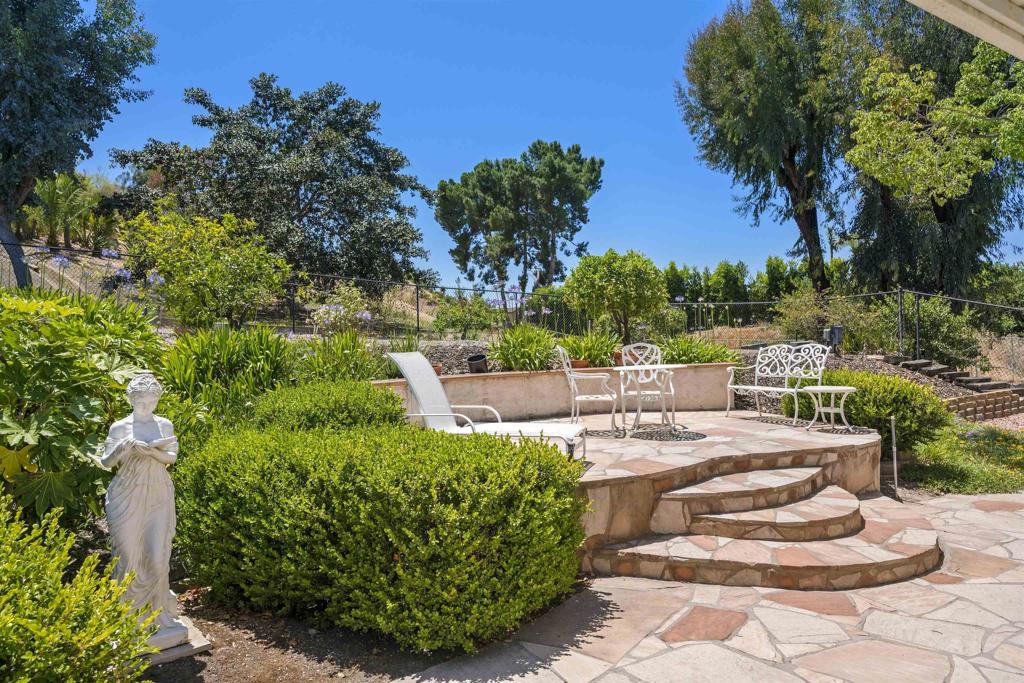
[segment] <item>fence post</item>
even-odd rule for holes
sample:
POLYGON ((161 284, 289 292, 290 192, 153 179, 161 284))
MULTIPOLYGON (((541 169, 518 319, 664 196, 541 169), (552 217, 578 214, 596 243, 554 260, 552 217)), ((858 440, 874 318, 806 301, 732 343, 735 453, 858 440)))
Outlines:
POLYGON ((415 284, 415 295, 416 317, 416 330, 417 340, 421 334, 420 309, 420 285, 417 281, 415 284))
POLYGON ((898 310, 898 316, 897 320, 898 328, 898 354, 902 356, 904 352, 904 306, 902 285, 897 286, 898 310))
POLYGON ((921 355, 920 322, 920 313, 921 295, 915 292, 915 360, 920 359, 921 355))
POLYGON ((289 284, 289 303, 290 325, 292 334, 295 334, 296 330, 296 319, 297 315, 296 306, 296 283, 293 279, 289 284))

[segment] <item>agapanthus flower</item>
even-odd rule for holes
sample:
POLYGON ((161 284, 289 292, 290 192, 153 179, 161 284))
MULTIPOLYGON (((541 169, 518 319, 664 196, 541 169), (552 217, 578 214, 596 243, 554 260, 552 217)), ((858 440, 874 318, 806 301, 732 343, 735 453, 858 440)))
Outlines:
POLYGON ((147 278, 147 283, 151 286, 159 286, 165 284, 165 278, 158 273, 155 272, 150 274, 147 278))
POLYGON ((551 309, 547 307, 543 307, 541 311, 542 315, 548 315, 552 313, 551 309))
POLYGON ((120 258, 120 253, 116 249, 108 248, 103 248, 101 251, 101 256, 105 258, 120 258))
POLYGON ((39 252, 44 254, 50 252, 50 248, 45 245, 43 245, 39 247, 39 252))
POLYGON ((368 322, 372 320, 372 316, 370 312, 366 310, 363 310, 356 314, 357 318, 365 322, 368 322))
POLYGON ((686 298, 682 295, 676 295, 678 296, 674 297, 674 301, 679 302, 684 302, 686 298))
POLYGON ((62 255, 58 255, 51 258, 51 263, 61 269, 65 268, 71 265, 71 260, 67 257, 62 255))
POLYGON ((536 315, 536 312, 532 310, 527 310, 525 311, 524 312, 524 316, 529 317, 536 315))
POLYGON ((117 269, 114 274, 115 279, 126 280, 124 281, 130 280, 132 276, 132 272, 128 269, 123 267, 117 269))

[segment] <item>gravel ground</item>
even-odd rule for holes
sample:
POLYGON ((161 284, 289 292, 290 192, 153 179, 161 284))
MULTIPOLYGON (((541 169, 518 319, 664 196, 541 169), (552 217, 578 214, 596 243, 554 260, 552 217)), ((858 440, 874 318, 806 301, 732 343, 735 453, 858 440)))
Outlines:
POLYGON ((991 420, 985 421, 982 424, 1011 430, 1024 431, 1024 413, 991 420))
MULTIPOLYGON (((488 344, 472 341, 440 341, 424 343, 423 354, 433 363, 441 363, 443 367, 443 374, 463 374, 468 373, 467 358, 472 355, 488 352, 488 344)), ((497 371, 493 361, 489 361, 490 371, 497 371)))

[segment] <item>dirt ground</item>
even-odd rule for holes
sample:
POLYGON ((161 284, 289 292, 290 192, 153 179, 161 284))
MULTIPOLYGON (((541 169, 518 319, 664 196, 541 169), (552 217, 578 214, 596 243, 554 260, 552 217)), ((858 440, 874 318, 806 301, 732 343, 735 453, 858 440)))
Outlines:
POLYGON ((437 655, 431 657, 403 652, 392 643, 382 638, 335 629, 321 632, 298 620, 217 607, 207 604, 202 591, 189 591, 179 595, 180 608, 212 642, 214 648, 209 652, 151 668, 145 679, 157 683, 278 683, 284 681, 292 683, 344 682, 349 683, 384 683, 422 670, 447 658, 437 655))

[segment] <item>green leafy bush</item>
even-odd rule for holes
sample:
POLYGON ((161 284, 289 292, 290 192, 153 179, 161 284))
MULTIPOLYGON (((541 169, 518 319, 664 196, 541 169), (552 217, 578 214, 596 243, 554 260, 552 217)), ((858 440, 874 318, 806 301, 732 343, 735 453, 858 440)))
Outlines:
POLYGON ((494 309, 479 295, 474 295, 469 297, 460 297, 446 299, 440 303, 434 312, 434 329, 440 333, 452 331, 459 333, 461 339, 467 339, 470 333, 489 329, 498 322, 500 313, 494 309))
POLYGON ((271 389, 287 379, 289 374, 288 341, 269 328, 258 327, 246 330, 234 330, 226 328, 203 330, 179 337, 175 344, 165 355, 159 371, 160 378, 168 389, 182 397, 207 408, 212 416, 220 418, 235 416, 262 393, 271 389))
POLYGON ((524 323, 504 330, 496 343, 491 345, 491 356, 506 370, 526 370, 531 371, 544 370, 549 368, 555 356, 555 347, 556 343, 554 335, 548 330, 524 323))
POLYGON ((413 428, 386 426, 337 432, 249 431, 213 437, 202 452, 178 465, 178 544, 196 582, 210 586, 213 599, 261 611, 297 615, 347 628, 376 631, 393 636, 400 645, 413 649, 474 648, 475 644, 506 634, 528 616, 570 590, 576 579, 583 507, 575 492, 582 465, 568 460, 554 447, 536 442, 518 443, 489 435, 459 436, 413 428))
POLYGON ((10 499, 0 495, 0 659, 0 680, 13 682, 70 681, 81 683, 127 682, 139 680, 146 664, 138 657, 151 651, 146 644, 150 631, 120 599, 126 587, 110 578, 111 564, 103 571, 98 570, 98 555, 89 555, 74 576, 68 576, 73 536, 59 528, 56 511, 45 515, 41 524, 29 527, 13 509, 10 499))
POLYGON ((1014 493, 1024 489, 1024 433, 988 426, 981 426, 969 423, 959 423, 945 429, 934 439, 917 445, 914 452, 916 462, 906 465, 900 472, 901 479, 913 481, 922 487, 937 493, 975 494, 986 493, 1014 493))
POLYGON ((662 362, 683 364, 696 363, 734 362, 739 360, 738 355, 723 344, 719 344, 690 335, 682 334, 671 338, 657 340, 657 344, 662 349, 662 362))
POLYGON ((581 335, 562 337, 559 342, 573 360, 585 360, 593 367, 606 367, 611 364, 612 356, 619 344, 619 340, 613 334, 595 329, 581 335))
POLYGON ((346 282, 340 281, 335 283, 323 302, 314 312, 311 318, 321 336, 329 336, 345 330, 357 329, 360 324, 368 323, 372 318, 362 294, 358 288, 346 282))
POLYGON ((342 381, 338 382, 318 382, 279 388, 260 397, 253 407, 251 422, 260 428, 273 427, 297 430, 313 430, 317 429, 336 430, 359 426, 390 424, 401 424, 405 419, 405 410, 401 398, 389 389, 376 387, 367 382, 342 381))
MULTIPOLYGON (((851 425, 873 428, 882 435, 883 449, 891 448, 890 416, 896 416, 897 445, 900 450, 909 451, 918 444, 933 439, 940 430, 951 423, 952 417, 942 400, 928 387, 914 383, 899 377, 840 369, 824 371, 822 383, 826 385, 851 386, 857 388, 857 392, 849 396, 845 404, 845 414, 851 425)), ((800 417, 810 420, 814 413, 811 399, 803 394, 800 398, 800 417)), ((793 415, 792 397, 785 396, 782 403, 782 414, 793 415)))
POLYGON ((290 352, 295 376, 300 382, 380 379, 388 377, 391 371, 391 364, 378 349, 372 347, 354 330, 347 330, 330 336, 317 339, 297 341, 292 344, 290 352))
POLYGON ((38 291, 0 291, 0 473, 2 490, 12 494, 33 519, 39 520, 49 508, 63 507, 65 524, 73 524, 89 513, 98 514, 100 497, 110 476, 91 459, 105 436, 107 425, 129 410, 122 389, 140 367, 152 367, 161 352, 161 343, 146 313, 138 307, 85 296, 66 296, 38 291))

